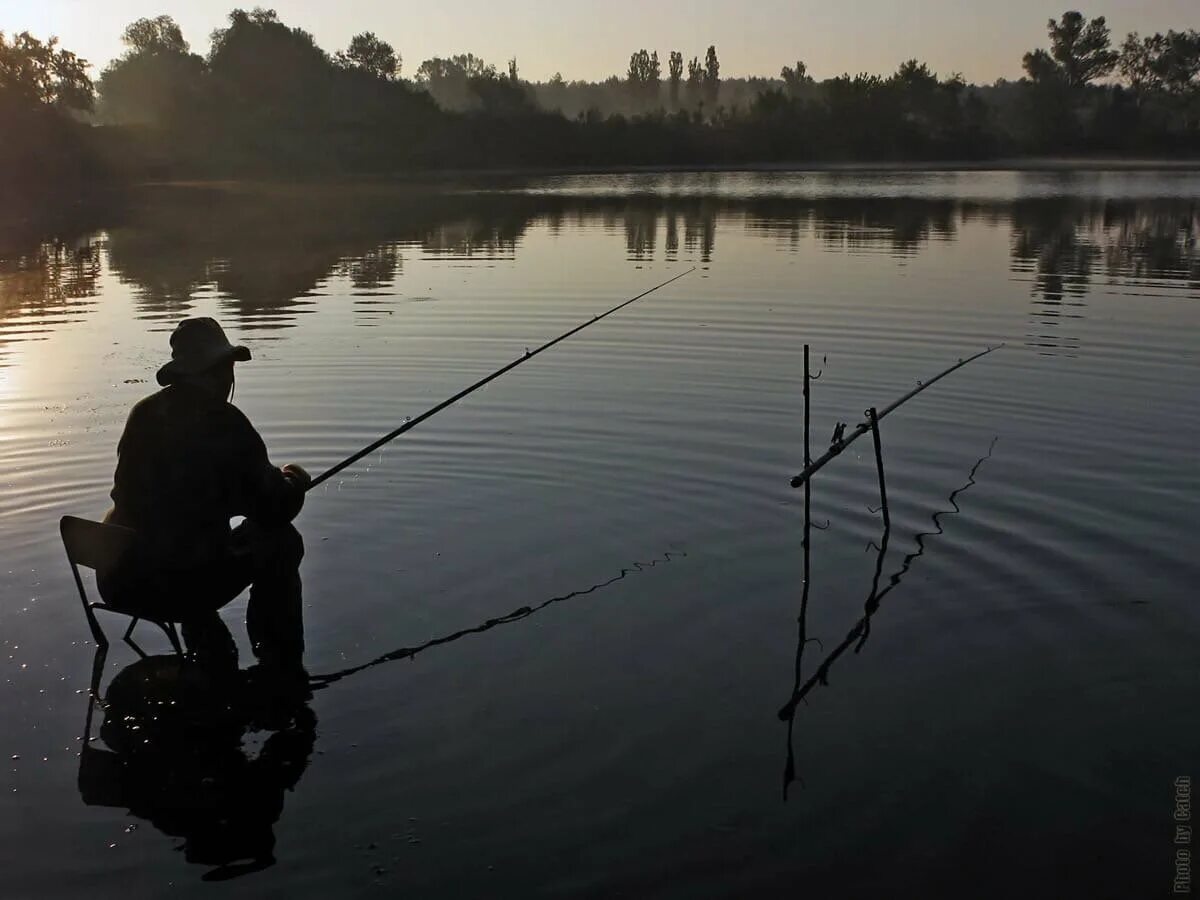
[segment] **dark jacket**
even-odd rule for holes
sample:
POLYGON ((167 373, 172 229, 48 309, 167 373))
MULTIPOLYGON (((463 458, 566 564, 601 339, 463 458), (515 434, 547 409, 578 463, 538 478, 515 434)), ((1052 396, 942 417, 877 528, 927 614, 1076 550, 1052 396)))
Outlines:
POLYGON ((269 462, 264 442, 244 414, 231 404, 185 384, 175 384, 138 402, 132 409, 118 447, 119 458, 111 494, 114 505, 106 520, 138 531, 141 552, 169 569, 183 569, 215 561, 231 553, 231 517, 243 516, 266 526, 288 523, 299 513, 304 497, 302 487, 269 462))

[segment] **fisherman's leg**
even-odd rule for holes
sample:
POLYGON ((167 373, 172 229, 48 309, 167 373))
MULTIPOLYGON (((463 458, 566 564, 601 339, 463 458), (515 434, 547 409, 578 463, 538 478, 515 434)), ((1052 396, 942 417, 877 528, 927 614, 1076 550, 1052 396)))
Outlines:
POLYGON ((283 665, 299 665, 304 651, 301 581, 298 569, 304 553, 303 541, 298 531, 290 525, 267 528, 246 520, 234 532, 235 552, 250 559, 252 581, 246 622, 251 645, 257 657, 264 662, 283 665))
POLYGON ((235 642, 227 626, 215 610, 208 610, 191 616, 180 623, 181 636, 189 658, 208 669, 236 671, 238 664, 238 654, 235 642))
POLYGON ((204 666, 215 669, 236 671, 238 663, 236 643, 218 611, 243 591, 249 580, 249 575, 242 561, 235 558, 228 558, 207 566, 204 570, 177 577, 178 584, 174 593, 181 607, 172 618, 180 622, 183 641, 190 657, 204 666))

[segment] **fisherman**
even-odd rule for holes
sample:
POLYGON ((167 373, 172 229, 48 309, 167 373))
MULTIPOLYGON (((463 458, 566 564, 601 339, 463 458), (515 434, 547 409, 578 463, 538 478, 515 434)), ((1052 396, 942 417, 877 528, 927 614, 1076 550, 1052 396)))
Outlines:
POLYGON ((252 649, 262 664, 284 670, 299 669, 304 647, 299 567, 303 552, 303 539, 291 523, 300 511, 311 477, 298 464, 277 468, 270 463, 265 444, 246 416, 229 402, 234 388, 234 363, 252 358, 247 347, 232 345, 214 318, 183 319, 171 335, 172 358, 156 374, 163 389, 134 405, 118 446, 118 460, 107 521, 136 531, 134 546, 98 584, 102 598, 117 608, 141 610, 148 617, 180 622, 189 655, 217 667, 237 664, 236 646, 217 612, 250 586, 246 623, 252 649), (231 529, 231 518, 242 516, 245 520, 231 529))

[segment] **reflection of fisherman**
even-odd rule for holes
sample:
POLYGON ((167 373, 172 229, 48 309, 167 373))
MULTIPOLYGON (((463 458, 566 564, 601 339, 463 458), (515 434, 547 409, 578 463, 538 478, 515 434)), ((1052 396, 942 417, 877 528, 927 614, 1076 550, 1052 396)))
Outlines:
POLYGON ((105 521, 132 528, 137 534, 134 548, 98 586, 107 603, 182 623, 184 639, 193 654, 219 661, 236 661, 235 645, 216 612, 251 585, 247 625, 253 649, 262 661, 287 667, 298 665, 303 651, 303 628, 298 567, 304 550, 300 535, 289 523, 299 513, 310 478, 300 466, 273 467, 261 438, 244 414, 228 402, 234 385, 233 362, 250 360, 248 348, 231 345, 217 322, 209 317, 183 320, 171 335, 172 359, 158 371, 157 379, 164 389, 134 405, 119 445, 111 508, 105 521), (247 519, 233 530, 229 521, 237 515, 247 519))
POLYGON ((123 808, 168 835, 182 839, 181 849, 189 863, 217 867, 204 876, 206 880, 222 880, 262 869, 274 863, 274 826, 282 812, 286 791, 293 790, 307 766, 316 738, 316 718, 307 704, 308 690, 282 687, 278 681, 260 677, 257 667, 246 671, 234 683, 209 678, 202 669, 182 663, 177 657, 145 657, 117 674, 104 695, 105 716, 99 732, 107 751, 85 741, 80 759, 79 789, 86 805, 123 808), (242 746, 247 731, 270 733, 255 754, 242 746))

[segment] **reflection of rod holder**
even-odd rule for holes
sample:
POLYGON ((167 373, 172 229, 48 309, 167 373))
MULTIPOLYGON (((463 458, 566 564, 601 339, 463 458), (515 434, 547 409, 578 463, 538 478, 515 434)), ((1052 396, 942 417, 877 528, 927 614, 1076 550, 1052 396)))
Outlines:
POLYGON ((940 516, 959 512, 956 496, 975 483, 975 475, 983 461, 991 456, 992 449, 971 468, 967 483, 950 494, 951 510, 939 510, 932 515, 936 531, 916 535, 917 550, 907 556, 899 570, 890 577, 887 587, 879 589, 890 538, 891 523, 879 425, 879 419, 951 372, 997 349, 991 348, 957 363, 879 412, 874 406, 865 411, 865 420, 848 438, 843 438, 841 424, 835 434, 835 440, 829 451, 815 463, 811 460, 810 445, 811 376, 809 369, 809 345, 804 346, 804 471, 792 481, 793 487, 804 486, 803 584, 798 622, 798 635, 792 696, 779 712, 779 718, 788 722, 787 755, 783 780, 783 794, 786 802, 790 785, 797 779, 793 741, 795 716, 798 705, 817 684, 827 684, 829 668, 852 645, 860 653, 869 636, 871 620, 882 598, 897 586, 916 558, 925 552, 924 537, 942 533, 940 516), (820 642, 807 636, 807 615, 811 578, 811 476, 845 449, 848 444, 868 432, 872 433, 881 506, 870 511, 883 513, 883 533, 877 548, 876 564, 870 592, 864 605, 864 613, 842 642, 821 663, 813 675, 804 681, 802 664, 804 651, 810 641, 820 642))

